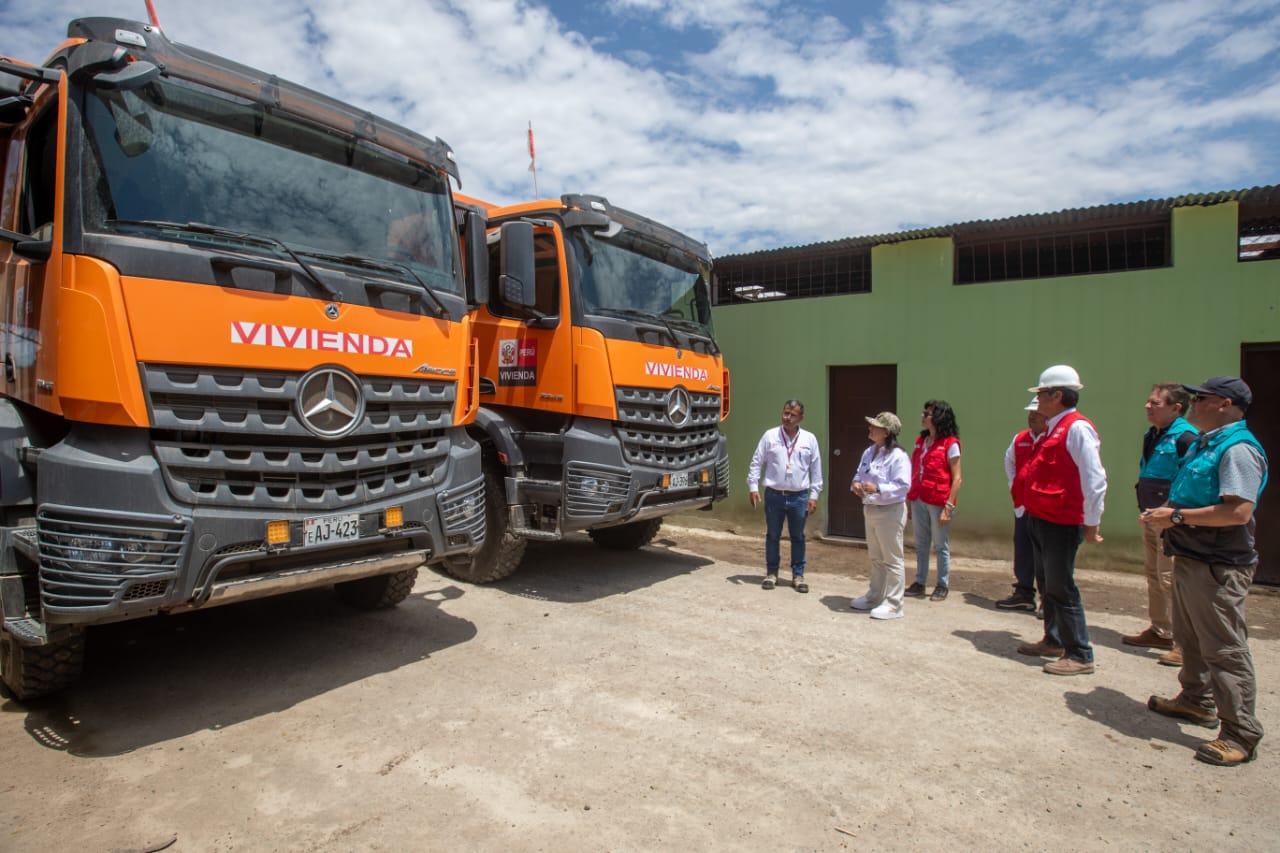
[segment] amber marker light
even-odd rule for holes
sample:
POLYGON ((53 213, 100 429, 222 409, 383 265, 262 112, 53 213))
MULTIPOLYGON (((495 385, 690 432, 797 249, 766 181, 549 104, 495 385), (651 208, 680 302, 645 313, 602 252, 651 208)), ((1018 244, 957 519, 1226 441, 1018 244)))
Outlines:
POLYGON ((701 473, 701 482, 706 483, 710 482, 710 472, 704 469, 701 473))
POLYGON ((668 488, 670 485, 670 475, 662 475, 660 482, 661 488, 668 488))
POLYGON ((268 522, 267 527, 267 543, 270 545, 276 545, 289 544, 290 538, 289 521, 277 520, 268 522))
POLYGON ((397 528, 403 526, 403 508, 399 506, 388 507, 385 513, 385 528, 397 528))

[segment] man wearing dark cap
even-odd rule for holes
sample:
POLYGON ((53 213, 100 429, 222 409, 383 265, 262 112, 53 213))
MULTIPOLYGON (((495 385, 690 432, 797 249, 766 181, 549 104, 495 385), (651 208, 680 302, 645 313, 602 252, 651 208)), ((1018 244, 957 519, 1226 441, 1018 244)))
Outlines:
POLYGON ((1253 759, 1264 730, 1255 715, 1256 678, 1247 640, 1244 603, 1257 563, 1254 510, 1267 480, 1267 455, 1243 420, 1253 397, 1247 384, 1235 377, 1219 376, 1197 386, 1183 386, 1192 395, 1189 421, 1202 431, 1174 480, 1165 506, 1144 511, 1142 522, 1164 532, 1164 549, 1173 559, 1173 631, 1183 648, 1183 665, 1179 675, 1182 691, 1173 698, 1150 696, 1149 709, 1208 728, 1219 726, 1219 737, 1198 747, 1195 758, 1213 765, 1234 766, 1253 759))

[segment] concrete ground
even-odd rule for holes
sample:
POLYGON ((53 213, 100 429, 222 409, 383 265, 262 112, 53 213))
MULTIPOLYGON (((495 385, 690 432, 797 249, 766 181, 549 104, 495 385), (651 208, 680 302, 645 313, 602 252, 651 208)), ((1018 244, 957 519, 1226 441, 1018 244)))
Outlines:
MULTIPOLYGON (((574 850, 1278 850, 1280 815, 1274 805, 1280 749, 1265 739, 1256 762, 1229 770, 1194 762, 1193 747, 1214 733, 1147 712, 1147 695, 1176 693, 1175 670, 1156 665, 1154 652, 1123 646, 1119 636, 1144 626, 1143 580, 1132 575, 1084 571, 1080 577, 1099 665, 1096 675, 1051 677, 1013 647, 1040 634, 1031 616, 996 611, 991 603, 1008 592, 1007 565, 957 557, 948 602, 909 601, 905 619, 878 623, 847 609, 848 599, 866 590, 865 550, 811 542, 810 593, 760 589, 761 538, 668 527, 655 544, 632 554, 601 551, 584 538, 533 548, 518 574, 494 586, 473 587, 424 571, 410 599, 394 610, 371 614, 346 609, 325 589, 182 616, 108 626, 91 631, 86 677, 75 689, 39 703, 0 705, 0 850, 125 851, 574 850)), ((1280 733, 1280 597, 1260 592, 1248 602, 1262 722, 1280 733)))

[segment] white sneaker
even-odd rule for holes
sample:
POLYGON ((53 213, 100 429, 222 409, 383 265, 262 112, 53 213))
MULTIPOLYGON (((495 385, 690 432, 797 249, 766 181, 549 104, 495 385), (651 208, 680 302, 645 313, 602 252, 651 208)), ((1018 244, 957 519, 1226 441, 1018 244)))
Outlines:
POLYGON ((851 599, 849 605, 851 609, 859 611, 871 611, 876 605, 870 602, 866 595, 851 599))
POLYGON ((884 602, 874 608, 870 614, 871 618, 884 620, 902 618, 904 614, 902 607, 895 608, 887 602, 884 602))

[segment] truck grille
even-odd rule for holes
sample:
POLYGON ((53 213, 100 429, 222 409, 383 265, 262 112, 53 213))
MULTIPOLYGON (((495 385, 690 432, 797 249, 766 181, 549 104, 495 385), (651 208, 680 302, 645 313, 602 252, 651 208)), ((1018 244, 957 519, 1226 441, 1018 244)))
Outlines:
POLYGON ((679 470, 715 461, 717 452, 721 403, 719 394, 689 392, 692 407, 688 421, 680 428, 672 424, 667 414, 666 406, 669 389, 618 387, 616 397, 619 424, 618 431, 628 463, 664 469, 679 470))
POLYGON ((168 516, 109 513, 96 508, 91 514, 74 508, 45 504, 37 517, 37 539, 40 558, 40 584, 44 605, 53 608, 107 606, 119 597, 123 600, 136 600, 165 594, 177 571, 188 529, 188 522, 168 516))
POLYGON ((359 385, 365 408, 359 423, 340 439, 323 439, 309 431, 298 416, 296 402, 299 384, 305 374, 279 371, 196 370, 186 367, 143 365, 143 380, 154 425, 153 446, 171 493, 182 502, 210 506, 327 510, 394 498, 429 486, 448 459, 455 388, 454 383, 395 377, 362 377, 359 385))

